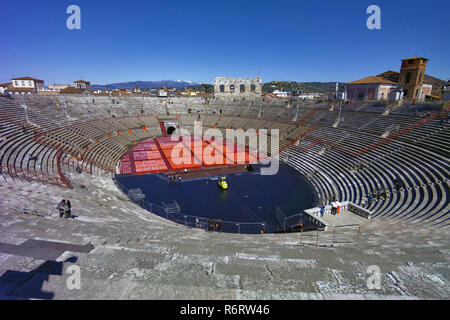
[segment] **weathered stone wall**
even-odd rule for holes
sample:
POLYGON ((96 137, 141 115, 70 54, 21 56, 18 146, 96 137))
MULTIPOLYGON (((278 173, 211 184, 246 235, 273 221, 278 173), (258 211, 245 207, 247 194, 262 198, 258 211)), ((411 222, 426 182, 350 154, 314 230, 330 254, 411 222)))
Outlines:
POLYGON ((251 78, 239 78, 217 77, 214 82, 214 96, 241 95, 262 95, 262 90, 261 77, 251 78))

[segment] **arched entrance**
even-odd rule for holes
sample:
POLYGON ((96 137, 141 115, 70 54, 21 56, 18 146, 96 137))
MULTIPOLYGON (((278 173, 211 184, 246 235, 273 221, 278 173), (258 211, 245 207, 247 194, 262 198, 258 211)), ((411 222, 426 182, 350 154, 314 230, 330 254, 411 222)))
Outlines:
POLYGON ((172 135, 176 130, 176 128, 172 126, 171 126, 167 128, 167 135, 172 135))

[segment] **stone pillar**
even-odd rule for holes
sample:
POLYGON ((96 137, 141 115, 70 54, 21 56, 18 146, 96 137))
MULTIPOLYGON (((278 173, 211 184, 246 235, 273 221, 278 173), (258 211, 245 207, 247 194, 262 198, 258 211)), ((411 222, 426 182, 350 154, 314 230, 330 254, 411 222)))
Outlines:
POLYGON ((256 90, 257 94, 261 95, 262 93, 262 88, 261 77, 259 76, 257 77, 256 86, 256 90))
POLYGON ((215 94, 220 92, 220 86, 216 80, 214 83, 214 92, 215 94))

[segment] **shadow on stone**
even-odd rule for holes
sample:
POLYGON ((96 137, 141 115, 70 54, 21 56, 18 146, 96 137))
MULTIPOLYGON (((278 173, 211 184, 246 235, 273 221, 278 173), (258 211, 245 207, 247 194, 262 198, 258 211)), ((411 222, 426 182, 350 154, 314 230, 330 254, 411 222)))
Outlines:
POLYGON ((24 300, 33 299, 52 300, 54 297, 55 293, 43 291, 44 283, 49 281, 50 276, 63 276, 64 272, 64 263, 72 264, 76 263, 78 259, 77 257, 73 256, 63 262, 47 261, 35 269, 29 272, 24 272, 12 270, 6 271, 0 278, 0 299, 5 300, 9 299, 14 300, 24 300))

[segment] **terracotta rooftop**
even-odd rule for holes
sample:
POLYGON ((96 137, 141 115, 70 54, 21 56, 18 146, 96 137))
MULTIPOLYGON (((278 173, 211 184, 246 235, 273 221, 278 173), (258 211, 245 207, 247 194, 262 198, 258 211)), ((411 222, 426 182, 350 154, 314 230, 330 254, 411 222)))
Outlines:
MULTIPOLYGON (((393 82, 398 82, 399 80, 400 72, 392 71, 391 70, 376 76, 378 77, 395 81, 393 82)), ((426 84, 443 85, 441 86, 449 84, 445 81, 431 76, 425 74, 423 82, 426 84)))
POLYGON ((42 82, 44 81, 36 78, 30 77, 21 77, 19 78, 14 78, 11 80, 31 80, 35 81, 42 82))
POLYGON ((412 60, 421 59, 426 60, 428 61, 429 59, 423 57, 419 57, 415 56, 416 57, 411 57, 406 59, 402 59, 402 61, 412 60))
POLYGON ((367 77, 359 80, 357 80, 346 84, 390 84, 395 85, 396 83, 379 77, 373 76, 369 76, 371 77, 367 77))
POLYGON ((424 83, 439 85, 445 86, 443 85, 448 85, 448 82, 445 81, 428 75, 425 75, 424 78, 424 83))

